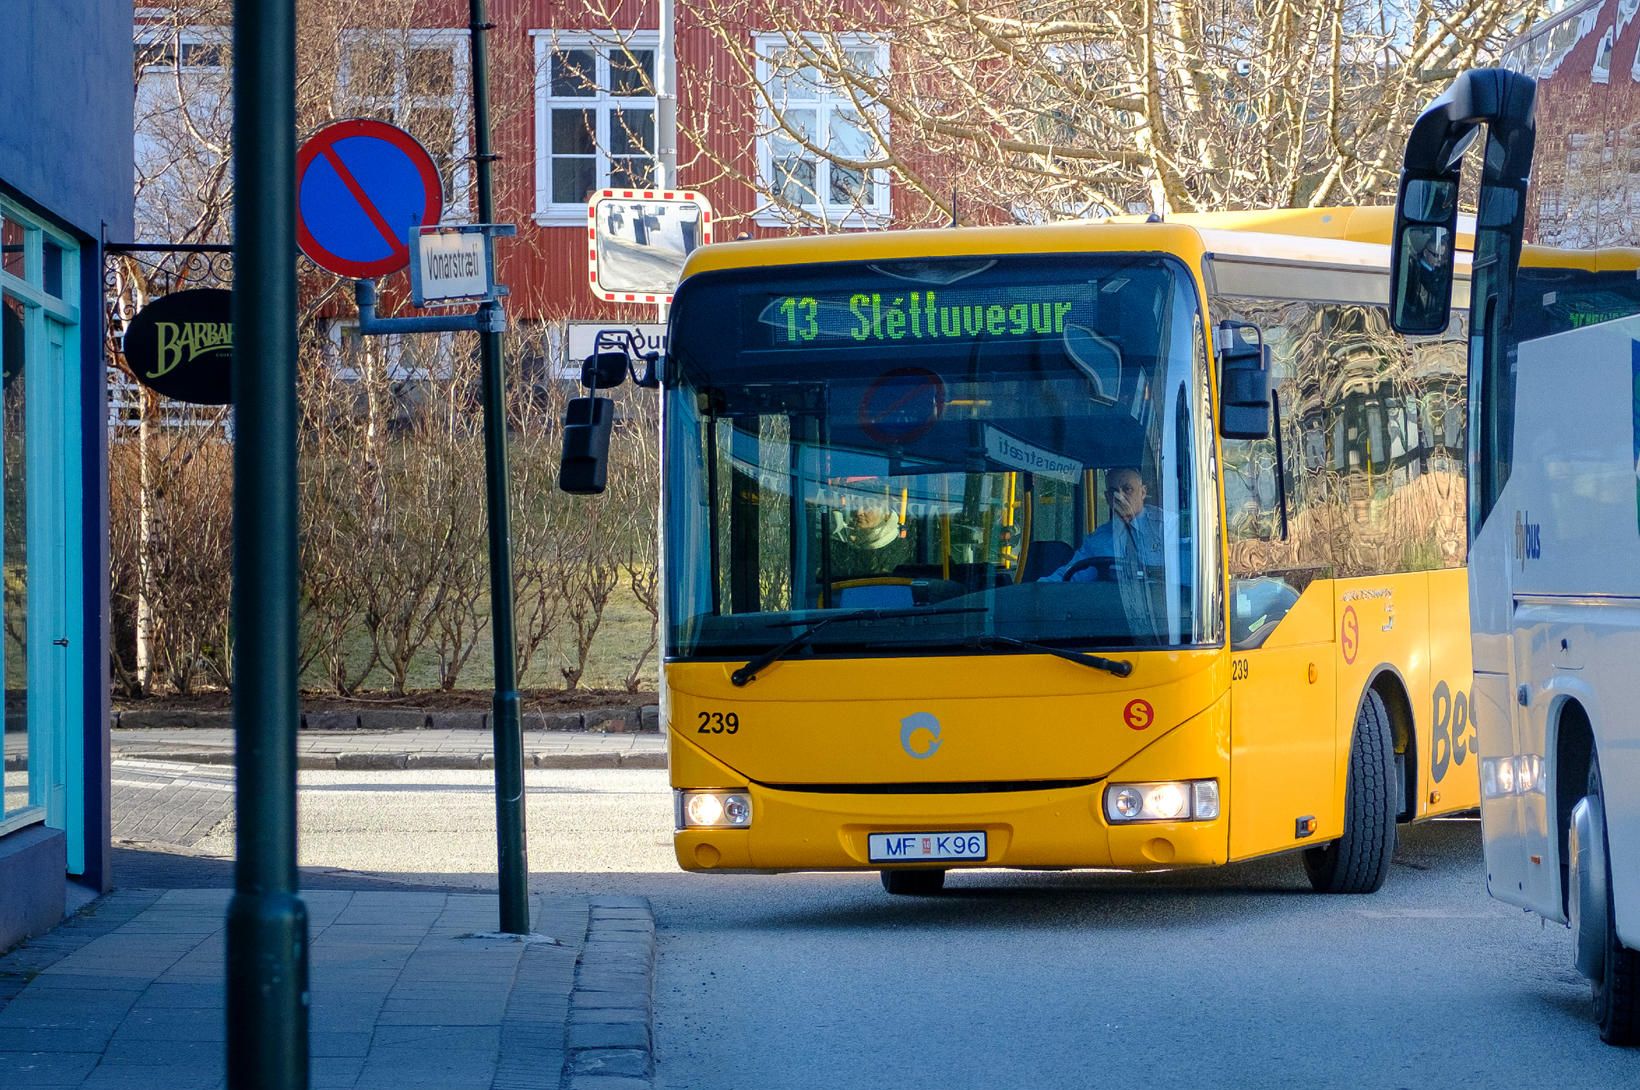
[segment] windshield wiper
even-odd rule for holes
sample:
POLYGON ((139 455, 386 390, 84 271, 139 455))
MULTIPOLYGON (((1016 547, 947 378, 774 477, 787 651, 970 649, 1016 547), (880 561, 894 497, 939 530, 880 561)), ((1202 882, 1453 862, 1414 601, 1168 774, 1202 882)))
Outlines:
POLYGON ((1118 677, 1128 677, 1134 669, 1131 661, 1114 659, 999 635, 974 636, 969 642, 978 649, 997 645, 1017 648, 1051 655, 1092 668, 1104 670, 1118 677))
POLYGON ((964 613, 986 612, 984 606, 945 610, 923 607, 900 609, 886 609, 866 608, 831 615, 805 624, 799 632, 786 642, 756 656, 731 673, 730 680, 737 687, 743 687, 758 676, 761 671, 774 662, 809 644, 818 632, 836 621, 875 620, 936 615, 946 616, 964 613))

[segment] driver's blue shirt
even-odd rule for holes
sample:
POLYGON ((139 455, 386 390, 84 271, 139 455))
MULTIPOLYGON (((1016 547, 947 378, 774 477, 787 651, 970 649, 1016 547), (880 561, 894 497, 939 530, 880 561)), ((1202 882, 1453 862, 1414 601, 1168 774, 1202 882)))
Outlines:
POLYGON ((1042 581, 1086 582, 1114 578, 1113 570, 1129 561, 1136 547, 1138 564, 1143 568, 1161 568, 1164 564, 1166 517, 1159 507, 1146 505, 1131 524, 1117 517, 1088 534, 1069 560, 1058 569, 1042 577, 1042 581))

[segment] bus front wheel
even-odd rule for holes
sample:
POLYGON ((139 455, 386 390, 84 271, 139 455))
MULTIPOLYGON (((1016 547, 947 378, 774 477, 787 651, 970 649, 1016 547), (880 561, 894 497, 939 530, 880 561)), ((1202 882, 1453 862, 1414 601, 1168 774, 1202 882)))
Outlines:
POLYGON ((934 896, 942 891, 946 874, 945 869, 918 869, 914 870, 885 870, 880 873, 883 887, 889 894, 905 896, 934 896))
MULTIPOLYGON (((1603 845, 1598 857, 1607 870, 1605 885, 1605 941, 1601 968, 1594 978, 1592 990, 1595 1016, 1602 1040, 1609 1044, 1624 1046, 1640 1044, 1640 951, 1625 947, 1617 936, 1611 898, 1609 852, 1603 845)), ((1587 794, 1603 804, 1601 776, 1597 759, 1592 759, 1588 776, 1587 794)))
POLYGON ((1385 882, 1396 843, 1396 815, 1399 808, 1394 797, 1397 780, 1390 718, 1383 700, 1375 690, 1366 690, 1353 729, 1346 787, 1344 833, 1337 841, 1303 852, 1306 875, 1316 892, 1360 894, 1376 892, 1385 882))

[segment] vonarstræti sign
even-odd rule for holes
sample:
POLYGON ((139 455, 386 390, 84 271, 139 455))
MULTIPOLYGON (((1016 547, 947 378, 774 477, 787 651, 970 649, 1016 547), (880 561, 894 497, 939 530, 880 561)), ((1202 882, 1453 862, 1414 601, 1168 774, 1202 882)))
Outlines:
POLYGON ((181 402, 214 405, 231 403, 230 380, 234 333, 231 317, 232 292, 224 289, 194 289, 163 296, 150 303, 131 320, 123 339, 123 350, 128 366, 138 381, 164 396, 181 402))
POLYGON ((415 254, 411 264, 412 300, 416 306, 490 299, 493 294, 492 235, 480 225, 448 225, 420 229, 410 235, 415 254))

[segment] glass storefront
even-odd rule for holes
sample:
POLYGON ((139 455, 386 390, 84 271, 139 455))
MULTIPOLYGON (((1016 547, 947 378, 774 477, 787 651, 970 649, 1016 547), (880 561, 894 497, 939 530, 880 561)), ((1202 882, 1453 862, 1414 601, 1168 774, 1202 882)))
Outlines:
POLYGON ((4 382, 0 405, 0 449, 3 453, 3 489, 0 493, 0 527, 3 531, 3 652, 5 769, 0 834, 38 822, 67 832, 70 872, 84 869, 83 788, 84 697, 80 375, 79 248, 72 238, 0 199, 0 367, 4 382))

